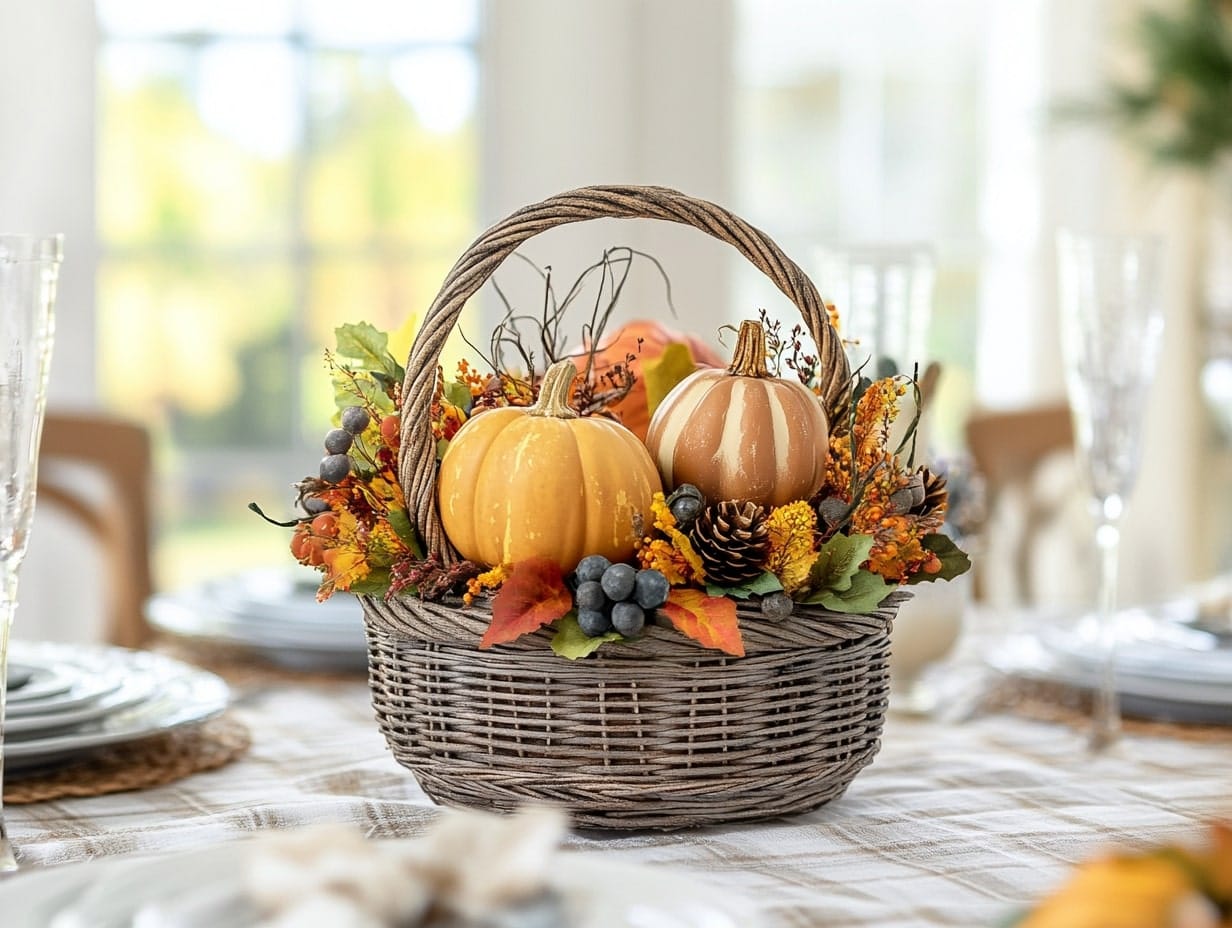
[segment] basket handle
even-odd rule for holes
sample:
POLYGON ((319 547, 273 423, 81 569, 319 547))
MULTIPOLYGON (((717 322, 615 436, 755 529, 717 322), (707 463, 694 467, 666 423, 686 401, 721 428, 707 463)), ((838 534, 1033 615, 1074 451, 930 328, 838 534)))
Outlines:
POLYGON ((846 427, 851 392, 850 369, 838 335, 831 326, 817 290, 805 273, 765 234, 718 205, 663 187, 639 186, 595 186, 576 189, 520 209, 482 233, 457 260, 427 312, 410 352, 403 389, 399 476, 407 504, 428 550, 450 562, 455 556, 440 524, 436 495, 436 448, 431 433, 430 410, 436 387, 440 353, 464 306, 511 253, 534 235, 559 225, 598 218, 652 218, 690 225, 734 247, 769 278, 798 308, 818 349, 822 375, 821 394, 832 430, 846 427))

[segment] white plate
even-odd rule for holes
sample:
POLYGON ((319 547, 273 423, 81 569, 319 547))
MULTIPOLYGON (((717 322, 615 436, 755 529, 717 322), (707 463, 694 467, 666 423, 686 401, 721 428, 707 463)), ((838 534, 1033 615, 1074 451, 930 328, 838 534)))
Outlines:
POLYGON ((95 656, 101 663, 110 660, 122 662, 129 675, 148 678, 150 687, 146 698, 71 729, 13 741, 5 745, 5 768, 16 770, 49 764, 94 748, 135 740, 206 720, 221 713, 228 703, 229 692, 225 683, 216 675, 157 654, 112 648, 83 648, 73 645, 73 651, 95 656))
MULTIPOLYGON (((1212 724, 1232 724, 1232 682, 1221 685, 1144 676, 1125 670, 1117 670, 1116 682, 1125 714, 1160 720, 1212 724)), ((1010 637, 991 648, 984 656, 990 666, 1008 675, 1090 689, 1098 686, 1101 674, 1098 665, 1070 661, 1050 648, 1035 634, 1019 634, 1010 637)))
POLYGON ((37 668, 31 668, 21 665, 16 665, 10 662, 7 667, 5 690, 10 693, 18 690, 30 683, 35 675, 37 668))
POLYGON ((214 601, 225 611, 237 618, 286 623, 296 626, 339 626, 343 628, 353 628, 362 623, 362 609, 351 595, 338 594, 321 603, 316 600, 319 575, 270 569, 248 571, 206 584, 201 590, 204 597, 214 601))
POLYGON ((37 700, 44 700, 50 697, 65 693, 72 687, 74 676, 64 665, 48 666, 34 666, 16 662, 12 656, 14 649, 20 649, 20 642, 12 642, 10 648, 10 666, 16 666, 29 672, 31 677, 26 684, 17 689, 9 691, 7 695, 7 704, 10 714, 17 705, 37 700))
MULTIPOLYGON (((10 721, 33 716, 48 716, 56 713, 81 710, 96 703, 121 688, 126 679, 127 666, 97 649, 68 648, 58 643, 12 642, 11 650, 30 666, 37 666, 57 681, 48 695, 9 702, 5 717, 10 721)), ((38 685, 39 670, 29 686, 38 685)), ((21 729, 10 727, 10 731, 21 729)))
POLYGON ((40 713, 26 714, 5 720, 6 745, 36 737, 39 733, 62 732, 65 728, 96 720, 106 715, 131 706, 150 696, 157 682, 151 674, 129 672, 128 678, 119 683, 112 691, 100 697, 75 707, 40 713))
POLYGON ((225 608, 199 588, 180 593, 155 595, 147 604, 146 615, 153 626, 179 636, 203 639, 250 649, 273 661, 301 666, 329 666, 362 667, 366 665, 367 649, 361 606, 350 594, 340 594, 329 601, 339 601, 329 612, 335 617, 329 622, 291 622, 285 618, 273 619, 238 615, 225 608))
MULTIPOLYGON (((1116 664, 1119 670, 1142 677, 1164 680, 1227 686, 1232 685, 1232 648, 1215 635, 1169 619, 1156 609, 1126 609, 1117 614, 1115 621, 1117 644, 1116 664)), ((1090 667, 1102 666, 1102 655, 1095 616, 1087 615, 1071 621, 1066 627, 1051 624, 1038 629, 1046 647, 1068 660, 1090 667)))
POLYGON ((152 622, 165 629, 183 634, 212 637, 243 644, 274 647, 300 647, 323 650, 349 646, 364 649, 364 634, 361 614, 351 616, 355 623, 340 627, 325 627, 306 624, 299 626, 286 622, 253 618, 240 619, 221 608, 216 602, 196 593, 158 594, 147 603, 147 612, 152 622))
MULTIPOLYGON (((4 928, 129 928, 134 925, 173 925, 184 928, 251 928, 258 923, 257 914, 244 898, 241 883, 247 860, 245 842, 155 858, 126 858, 95 861, 26 874, 0 883, 0 912, 5 912, 4 928)), ((561 894, 569 928, 627 928, 632 925, 661 928, 757 928, 764 923, 752 902, 722 887, 676 869, 629 865, 601 853, 560 853, 557 857, 548 880, 561 894)))

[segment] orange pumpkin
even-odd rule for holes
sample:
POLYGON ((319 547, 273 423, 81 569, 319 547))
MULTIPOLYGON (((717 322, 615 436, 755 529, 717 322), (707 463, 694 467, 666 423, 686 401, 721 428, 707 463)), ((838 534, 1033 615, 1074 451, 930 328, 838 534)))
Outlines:
POLYGON ((759 322, 742 322, 733 360, 728 370, 699 370, 677 385, 660 404, 650 424, 646 443, 669 490, 683 483, 694 484, 711 500, 750 500, 769 507, 811 497, 823 485, 828 454, 828 425, 820 399, 796 379, 773 377, 766 367, 765 334, 759 322))
MULTIPOLYGON (((601 371, 618 363, 623 364, 627 355, 634 355, 641 364, 659 358, 670 343, 686 343, 697 368, 723 367, 725 362, 714 349, 696 336, 677 332, 653 320, 633 320, 609 336, 602 337, 594 356, 594 370, 601 371)), ((635 369, 639 376, 629 393, 609 408, 619 414, 622 423, 644 441, 649 427, 650 417, 644 377, 635 369)))
POLYGON ((464 558, 486 565, 510 564, 535 556, 549 557, 569 572, 585 555, 602 554, 614 562, 628 560, 636 552, 635 515, 640 514, 645 525, 652 524, 651 502, 661 486, 656 468, 643 444, 626 428, 604 417, 581 417, 569 404, 577 369, 567 359, 550 366, 542 381, 538 403, 531 407, 506 407, 488 410, 467 421, 455 435, 441 463, 438 484, 440 518, 447 537, 464 558))

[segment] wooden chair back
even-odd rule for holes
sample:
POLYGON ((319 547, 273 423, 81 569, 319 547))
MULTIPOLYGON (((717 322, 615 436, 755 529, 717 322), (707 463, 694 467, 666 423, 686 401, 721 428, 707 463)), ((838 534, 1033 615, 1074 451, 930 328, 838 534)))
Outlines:
MULTIPOLYGON (((1059 506, 1047 504, 1031 492, 1033 477, 1048 458, 1073 447, 1072 419, 1068 407, 1062 403, 1019 410, 976 413, 968 420, 966 428, 967 445, 975 468, 984 480, 987 508, 991 516, 1013 488, 1020 490, 1025 503, 1021 532, 1012 554, 1012 575, 1015 586, 1014 597, 1019 602, 1028 601, 1032 595, 1032 540, 1055 518, 1059 506)), ((976 571, 976 597, 985 599, 988 592, 976 571)))
POLYGON ((41 444, 37 493, 40 502, 51 502, 71 517, 98 545, 103 557, 107 584, 105 636, 110 643, 127 647, 140 647, 149 639, 149 628, 144 616, 144 605, 153 590, 151 565, 149 492, 152 474, 152 457, 148 432, 136 423, 102 414, 47 412, 41 444), (93 484, 82 485, 80 467, 96 473, 104 479, 106 488, 101 494, 93 484))

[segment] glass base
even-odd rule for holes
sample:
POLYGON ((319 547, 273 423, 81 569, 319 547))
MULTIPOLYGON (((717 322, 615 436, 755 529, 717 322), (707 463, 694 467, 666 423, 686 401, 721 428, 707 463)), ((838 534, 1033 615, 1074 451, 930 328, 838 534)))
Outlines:
POLYGON ((12 845, 5 834, 2 823, 0 823, 0 874, 11 873, 16 871, 18 867, 12 845))
POLYGON ((889 712, 909 716, 930 716, 939 706, 939 696, 935 689, 918 678, 891 685, 888 706, 889 712))

